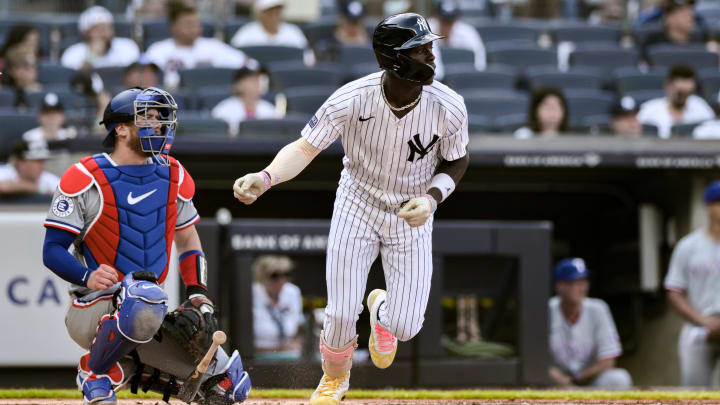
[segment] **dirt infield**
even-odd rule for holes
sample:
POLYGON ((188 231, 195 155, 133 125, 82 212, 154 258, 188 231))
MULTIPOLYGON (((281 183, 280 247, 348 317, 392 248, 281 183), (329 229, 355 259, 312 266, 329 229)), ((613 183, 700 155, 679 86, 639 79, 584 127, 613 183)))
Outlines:
MULTIPOLYGON (((345 405, 406 405, 410 404, 433 405, 531 405, 538 404, 549 405, 553 404, 566 405, 605 404, 619 404, 623 405, 634 404, 659 405, 700 404, 720 404, 720 400, 661 400, 576 400, 564 401, 555 399, 551 400, 525 399, 503 400, 471 400, 467 399, 449 400, 420 400, 416 399, 410 400, 386 399, 347 399, 340 404, 345 405)), ((78 405, 83 403, 78 399, 5 399, 0 401, 0 405, 78 405)), ((272 399, 254 398, 242 403, 249 405, 306 405, 308 400, 288 399, 272 399)), ((118 401, 118 405, 164 405, 165 403, 156 399, 126 399, 118 401)), ((181 401, 171 400, 170 405, 184 405, 181 401)))

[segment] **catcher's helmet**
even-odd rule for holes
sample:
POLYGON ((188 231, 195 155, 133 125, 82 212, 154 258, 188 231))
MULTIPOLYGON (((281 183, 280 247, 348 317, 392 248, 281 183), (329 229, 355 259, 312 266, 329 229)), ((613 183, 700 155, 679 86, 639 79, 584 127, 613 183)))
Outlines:
POLYGON ((431 65, 419 62, 404 54, 404 51, 445 37, 434 34, 431 30, 425 18, 419 14, 411 13, 404 13, 391 16, 380 22, 375 29, 373 36, 373 49, 381 68, 395 74, 402 79, 423 83, 434 75, 434 69, 431 65))
POLYGON ((134 123, 138 128, 138 136, 140 140, 142 150, 152 154, 157 163, 165 165, 169 164, 167 156, 172 145, 177 125, 177 113, 178 107, 172 95, 160 88, 150 87, 145 89, 135 88, 126 90, 116 95, 107 106, 104 112, 102 123, 109 132, 102 145, 108 147, 114 146, 115 130, 118 123, 134 123), (150 110, 154 110, 158 113, 152 116, 148 114, 150 110), (155 132, 158 128, 160 133, 155 132))

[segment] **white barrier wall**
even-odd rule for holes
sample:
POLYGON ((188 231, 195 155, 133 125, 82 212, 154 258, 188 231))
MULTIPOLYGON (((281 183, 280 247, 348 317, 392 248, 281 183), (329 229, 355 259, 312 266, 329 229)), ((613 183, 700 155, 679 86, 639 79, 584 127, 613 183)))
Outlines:
MULTIPOLYGON (((45 231, 43 225, 46 212, 0 212, 0 367, 15 366, 75 366, 84 351, 69 338, 64 323, 64 317, 67 307, 70 303, 70 297, 67 293, 68 284, 45 267, 42 262, 42 247, 45 231)), ((176 308, 178 301, 179 279, 176 256, 173 249, 172 265, 164 287, 170 298, 170 308, 176 308)))

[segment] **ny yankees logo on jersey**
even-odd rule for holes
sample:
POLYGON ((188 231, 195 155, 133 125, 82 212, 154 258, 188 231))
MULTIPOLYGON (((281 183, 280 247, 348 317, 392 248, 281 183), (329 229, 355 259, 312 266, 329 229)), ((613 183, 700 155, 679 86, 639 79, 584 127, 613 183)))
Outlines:
POLYGON ((409 139, 408 144, 410 148, 410 154, 407 160, 412 163, 415 159, 416 152, 419 156, 418 159, 419 160, 425 157, 439 139, 438 135, 433 135, 433 138, 427 146, 423 146, 419 134, 413 136, 414 141, 409 139))

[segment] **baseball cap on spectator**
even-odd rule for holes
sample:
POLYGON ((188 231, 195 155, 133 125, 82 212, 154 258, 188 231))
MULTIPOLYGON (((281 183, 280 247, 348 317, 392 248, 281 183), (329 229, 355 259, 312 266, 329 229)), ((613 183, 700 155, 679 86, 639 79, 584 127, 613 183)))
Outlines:
POLYGON ((706 204, 710 204, 719 200, 720 200, 720 181, 714 181, 709 184, 705 190, 704 196, 704 200, 706 204))
POLYGON ((255 12, 260 12, 276 7, 285 7, 285 0, 256 0, 254 4, 253 8, 255 12))
POLYGON ((568 258, 560 261, 556 266, 554 272, 554 276, 555 282, 562 281, 571 281, 589 277, 588 276, 588 270, 583 259, 579 258, 568 258))
POLYGON ((694 5, 694 0, 666 0, 664 6, 664 12, 666 13, 670 13, 674 11, 679 8, 681 8, 687 6, 693 7, 694 5))
POLYGON ((639 110, 639 105, 632 97, 628 96, 624 96, 618 100, 612 107, 610 113, 613 118, 621 117, 632 114, 637 114, 639 110))
POLYGON ((365 15, 365 9, 362 3, 356 0, 348 1, 342 3, 340 9, 341 13, 347 20, 356 21, 363 19, 365 15))
POLYGON ((59 98, 57 94, 50 92, 52 93, 48 93, 44 96, 40 106, 40 113, 59 111, 57 112, 64 112, 65 110, 64 106, 59 98))
POLYGON ((20 160, 46 160, 50 158, 50 152, 46 142, 42 141, 37 141, 29 142, 22 140, 16 144, 11 154, 11 157, 20 160))
POLYGON ((446 20, 454 20, 460 16, 461 12, 459 5, 456 0, 442 0, 438 2, 438 15, 441 19, 446 20))
POLYGON ((112 14, 105 8, 101 6, 94 6, 87 9, 80 14, 78 22, 78 27, 81 32, 85 32, 97 24, 112 24, 114 21, 112 14))

